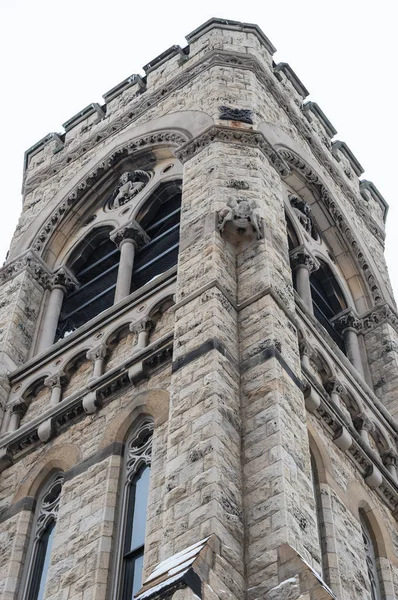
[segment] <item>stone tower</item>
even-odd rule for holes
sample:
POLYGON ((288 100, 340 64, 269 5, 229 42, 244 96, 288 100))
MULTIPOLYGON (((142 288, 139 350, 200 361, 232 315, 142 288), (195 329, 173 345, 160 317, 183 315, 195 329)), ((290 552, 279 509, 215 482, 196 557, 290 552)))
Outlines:
POLYGON ((193 600, 325 600, 391 600, 398 597, 398 483, 396 465, 398 394, 398 320, 383 253, 387 205, 373 183, 359 178, 364 170, 345 142, 332 140, 336 130, 316 102, 305 102, 308 91, 287 63, 273 63, 274 47, 257 25, 212 19, 187 36, 188 47, 173 46, 144 67, 145 76, 132 75, 104 95, 105 104, 91 104, 65 123, 63 134, 50 133, 25 153, 23 211, 0 277, 1 434, 0 439, 0 599, 5 600, 193 600))

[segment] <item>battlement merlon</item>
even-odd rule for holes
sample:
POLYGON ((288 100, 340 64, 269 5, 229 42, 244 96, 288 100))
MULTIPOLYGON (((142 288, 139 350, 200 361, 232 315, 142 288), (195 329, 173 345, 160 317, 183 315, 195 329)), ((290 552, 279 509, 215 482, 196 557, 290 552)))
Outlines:
MULTIPOLYGON (((286 94, 296 95, 295 102, 301 109, 302 117, 311 123, 317 121, 320 129, 318 135, 322 136, 321 129, 325 134, 325 138, 332 138, 337 131, 315 101, 303 102, 309 92, 287 62, 275 64, 271 56, 277 50, 257 25, 227 20, 212 18, 185 37, 189 44, 184 49, 177 45, 172 46, 142 67, 146 75, 132 74, 103 95, 105 104, 92 103, 64 123, 65 132, 61 133, 49 133, 25 152, 24 169, 24 181, 29 180, 31 159, 35 157, 33 168, 37 173, 37 165, 52 162, 51 155, 67 153, 69 137, 75 138, 82 134, 82 145, 96 132, 101 122, 111 119, 113 112, 119 110, 119 96, 124 94, 123 106, 144 93, 152 93, 191 66, 200 57, 209 52, 213 43, 218 47, 217 34, 225 37, 226 49, 230 52, 234 51, 253 55, 257 61, 265 60, 275 77, 285 89, 286 94), (216 33, 213 41, 213 29, 216 33)), ((362 167, 345 142, 337 141, 331 144, 324 139, 324 143, 347 176, 351 179, 350 171, 358 177, 364 172, 362 167)), ((379 206, 380 217, 385 219, 388 207, 386 203, 375 187, 371 189, 363 186, 360 191, 365 200, 371 196, 375 205, 379 206)))

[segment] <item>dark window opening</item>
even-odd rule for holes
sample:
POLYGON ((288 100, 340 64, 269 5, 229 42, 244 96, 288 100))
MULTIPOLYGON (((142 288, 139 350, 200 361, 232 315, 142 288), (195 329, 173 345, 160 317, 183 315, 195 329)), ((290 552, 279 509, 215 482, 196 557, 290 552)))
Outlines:
POLYGON ((343 338, 337 330, 331 320, 347 307, 343 294, 339 285, 329 266, 321 262, 320 268, 311 274, 310 281, 314 315, 343 352, 345 352, 345 346, 343 338))
POLYGON ((150 470, 150 466, 142 466, 133 479, 129 489, 129 495, 127 503, 127 513, 124 545, 123 568, 123 600, 133 600, 136 594, 142 585, 142 575, 146 522, 146 517, 148 498, 150 470))
MULTIPOLYGON (((68 266, 80 284, 79 288, 68 293, 64 299, 55 339, 57 341, 63 338, 113 305, 120 257, 120 252, 109 238, 110 229, 101 228, 96 230, 79 246, 70 259, 68 266)), ((137 251, 135 257, 132 278, 131 292, 135 291, 159 275, 177 264, 178 256, 181 197, 181 181, 174 181, 161 184, 154 193, 136 218, 151 240, 137 251)))
POLYGON ((74 270, 74 275, 81 285, 78 289, 67 294, 64 300, 56 334, 55 342, 64 337, 103 311, 112 306, 114 297, 120 253, 113 242, 108 238, 110 232, 106 232, 106 238, 99 241, 95 247, 89 243, 90 252, 85 252, 84 260, 78 259, 78 269, 74 270))
POLYGON ((55 527, 55 522, 53 519, 47 526, 37 543, 35 557, 32 571, 34 575, 32 578, 31 585, 29 591, 28 600, 42 600, 44 597, 47 575, 50 563, 52 545, 55 527))

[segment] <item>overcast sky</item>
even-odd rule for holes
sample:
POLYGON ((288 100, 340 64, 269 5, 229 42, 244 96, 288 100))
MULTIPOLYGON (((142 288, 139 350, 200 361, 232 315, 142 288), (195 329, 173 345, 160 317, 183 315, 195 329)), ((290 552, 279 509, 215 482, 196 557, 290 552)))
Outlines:
POLYGON ((274 60, 289 63, 310 92, 308 99, 317 102, 338 131, 336 138, 346 142, 365 169, 364 178, 373 181, 390 206, 387 227, 386 255, 395 293, 398 298, 398 205, 395 178, 398 167, 395 162, 398 127, 396 114, 398 39, 396 28, 398 20, 398 4, 396 0, 304 0, 262 0, 247 2, 231 0, 204 0, 193 2, 178 0, 143 2, 128 0, 68 0, 2 0, 0 8, 1 93, 0 104, 2 120, 1 164, 2 172, 0 235, 0 263, 4 258, 21 210, 21 182, 24 151, 49 132, 61 132, 63 123, 90 103, 103 102, 102 95, 132 73, 143 73, 141 67, 173 44, 186 45, 185 35, 213 16, 258 24, 278 49, 274 60))

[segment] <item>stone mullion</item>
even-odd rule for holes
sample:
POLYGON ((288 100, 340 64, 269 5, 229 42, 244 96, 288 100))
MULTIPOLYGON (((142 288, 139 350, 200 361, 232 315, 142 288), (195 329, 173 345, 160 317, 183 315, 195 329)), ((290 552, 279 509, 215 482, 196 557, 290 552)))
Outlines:
POLYGON ((213 576, 222 579, 224 588, 231 599, 237 600, 244 596, 243 538, 241 485, 239 383, 237 328, 237 313, 229 299, 236 302, 236 258, 234 249, 223 239, 217 229, 216 212, 225 207, 231 193, 225 183, 232 178, 237 167, 226 144, 213 143, 185 163, 181 218, 180 248, 176 297, 174 355, 174 370, 171 383, 171 405, 167 453, 163 527, 165 541, 163 558, 171 555, 207 535, 214 534, 220 538, 222 550, 216 561, 213 576), (218 286, 214 285, 202 292, 210 282, 217 282, 218 286))

